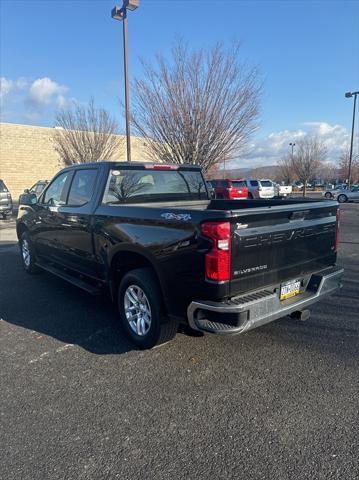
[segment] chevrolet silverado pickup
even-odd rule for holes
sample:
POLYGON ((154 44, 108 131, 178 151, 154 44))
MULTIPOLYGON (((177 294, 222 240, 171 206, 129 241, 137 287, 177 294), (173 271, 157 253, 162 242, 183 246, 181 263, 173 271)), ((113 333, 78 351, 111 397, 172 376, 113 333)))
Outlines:
POLYGON ((125 333, 139 348, 149 348, 173 338, 177 331, 179 322, 187 322, 193 330, 221 334, 239 334, 287 315, 304 319, 308 314, 308 307, 340 288, 343 269, 336 265, 338 242, 339 216, 338 203, 332 200, 284 199, 263 199, 241 200, 211 199, 200 168, 196 166, 131 162, 102 162, 74 165, 59 172, 38 198, 32 193, 21 195, 17 227, 17 232, 23 265, 28 274, 44 269, 94 294, 107 290, 117 306, 119 321, 125 333))

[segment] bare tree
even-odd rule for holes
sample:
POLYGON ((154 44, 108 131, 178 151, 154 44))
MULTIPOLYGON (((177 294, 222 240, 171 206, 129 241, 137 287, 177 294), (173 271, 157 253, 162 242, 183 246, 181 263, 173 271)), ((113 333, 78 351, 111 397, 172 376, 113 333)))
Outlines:
POLYGON ((172 50, 172 58, 168 60, 158 55, 156 64, 143 63, 145 78, 134 80, 132 121, 138 134, 146 138, 148 145, 150 159, 180 164, 185 163, 200 164, 206 172, 211 169, 213 165, 230 159, 242 152, 250 136, 257 128, 261 87, 258 80, 258 71, 254 68, 249 68, 238 63, 238 48, 228 51, 219 45, 208 51, 202 50, 191 52, 180 41, 172 50))
POLYGON ((333 182, 335 183, 338 175, 337 167, 330 162, 327 162, 322 164, 320 168, 318 170, 318 174, 320 178, 324 183, 333 182))
POLYGON ((216 163, 207 169, 206 174, 206 178, 209 179, 215 179, 220 177, 221 176, 220 167, 219 163, 216 163))
POLYGON ((116 198, 118 201, 122 201, 133 196, 144 192, 148 188, 148 184, 140 182, 141 176, 140 172, 129 172, 122 177, 117 177, 120 181, 118 182, 116 181, 116 176, 111 179, 109 187, 109 195, 116 198))
POLYGON ((60 110, 56 116, 56 130, 53 139, 54 147, 65 165, 70 165, 76 163, 80 163, 112 159, 115 156, 119 158, 124 141, 123 137, 116 135, 118 131, 118 126, 116 121, 105 109, 96 107, 92 98, 87 106, 74 104, 69 108, 60 110))
POLYGON ((292 156, 289 154, 287 154, 278 161, 278 163, 277 180, 282 181, 284 181, 287 185, 291 185, 296 178, 296 174, 293 167, 292 156))
POLYGON ((326 158, 327 151, 325 145, 316 137, 308 137, 303 138, 297 142, 297 148, 296 153, 292 158, 292 162, 293 170, 299 179, 303 184, 303 193, 306 197, 306 188, 309 180, 314 179, 322 163, 326 158))
MULTIPOLYGON (((347 181, 349 176, 349 164, 350 154, 349 150, 344 150, 341 155, 339 162, 340 176, 343 180, 347 181)), ((351 183, 354 184, 359 183, 359 154, 352 154, 351 177, 351 183)))

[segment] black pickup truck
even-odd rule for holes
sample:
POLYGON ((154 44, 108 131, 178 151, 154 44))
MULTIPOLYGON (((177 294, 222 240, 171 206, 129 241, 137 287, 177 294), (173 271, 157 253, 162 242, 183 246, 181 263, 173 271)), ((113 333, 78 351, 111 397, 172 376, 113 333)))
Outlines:
POLYGON ((118 306, 120 323, 127 334, 140 348, 150 348, 171 338, 176 334, 179 322, 188 322, 192 329, 220 334, 238 334, 287 315, 304 319, 308 314, 307 307, 339 288, 343 269, 336 266, 339 220, 338 203, 331 200, 288 199, 284 200, 211 200, 199 166, 104 162, 75 165, 60 171, 37 199, 35 194, 22 194, 17 223, 17 231, 24 268, 29 274, 41 269, 57 275, 92 293, 98 293, 106 289, 118 306))

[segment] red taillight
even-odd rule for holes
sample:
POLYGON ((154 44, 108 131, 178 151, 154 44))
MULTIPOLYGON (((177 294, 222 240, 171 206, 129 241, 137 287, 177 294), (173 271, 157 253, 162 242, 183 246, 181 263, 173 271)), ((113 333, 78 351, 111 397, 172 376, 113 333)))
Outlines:
POLYGON ((202 233, 204 235, 212 240, 213 244, 211 251, 206 254, 205 261, 206 278, 216 281, 226 281, 230 280, 230 270, 231 248, 231 231, 229 222, 206 222, 202 224, 202 233))
POLYGON ((340 210, 338 207, 336 214, 336 229, 335 246, 335 251, 337 251, 339 247, 339 243, 340 235, 339 236, 340 228, 340 210))

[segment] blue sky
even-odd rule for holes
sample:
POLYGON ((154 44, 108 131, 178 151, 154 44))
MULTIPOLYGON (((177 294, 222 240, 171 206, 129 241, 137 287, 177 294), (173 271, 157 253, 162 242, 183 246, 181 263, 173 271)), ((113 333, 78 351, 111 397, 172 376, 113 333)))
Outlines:
MULTIPOLYGON (((264 90, 260 130, 253 139, 252 149, 245 160, 251 164, 270 164, 288 148, 288 142, 308 133, 314 133, 326 140, 330 159, 335 161, 342 147, 347 143, 351 124, 352 101, 344 98, 345 90, 359 90, 359 1, 309 1, 174 0, 141 0, 141 6, 137 11, 129 13, 129 41, 130 77, 142 75, 139 56, 149 60, 158 52, 167 55, 174 40, 180 36, 194 47, 208 47, 219 41, 228 46, 234 41, 241 41, 241 58, 253 65, 258 65, 264 79, 264 90)), ((53 126, 55 109, 72 99, 84 103, 93 95, 96 103, 110 110, 122 123, 119 99, 123 94, 122 47, 121 24, 110 19, 110 11, 116 0, 51 0, 33 1, 1 0, 1 40, 0 75, 2 79, 1 109, 3 121, 53 126)))

